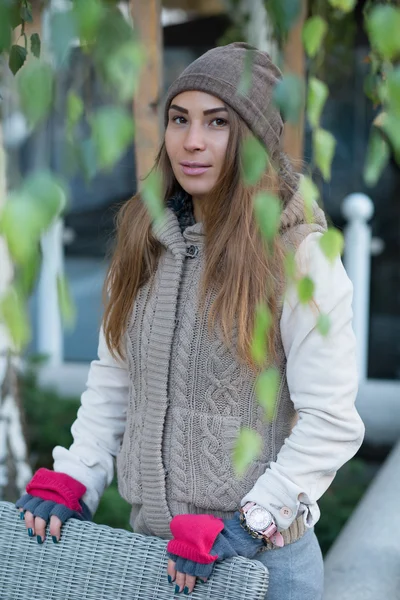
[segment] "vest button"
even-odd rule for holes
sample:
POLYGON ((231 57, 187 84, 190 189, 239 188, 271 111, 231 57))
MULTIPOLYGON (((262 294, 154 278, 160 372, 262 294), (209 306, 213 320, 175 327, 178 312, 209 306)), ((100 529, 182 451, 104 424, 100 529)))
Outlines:
POLYGON ((198 256, 199 250, 199 249, 197 246, 191 245, 186 249, 186 256, 190 258, 194 258, 198 256))

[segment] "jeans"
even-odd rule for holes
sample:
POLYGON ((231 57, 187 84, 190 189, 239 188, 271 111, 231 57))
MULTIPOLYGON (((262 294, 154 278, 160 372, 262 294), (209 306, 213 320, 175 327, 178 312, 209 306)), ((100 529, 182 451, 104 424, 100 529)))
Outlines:
POLYGON ((321 550, 314 529, 310 529, 298 541, 278 549, 266 551, 257 555, 256 559, 266 566, 269 571, 269 589, 264 600, 322 600, 323 592, 323 560, 321 550))

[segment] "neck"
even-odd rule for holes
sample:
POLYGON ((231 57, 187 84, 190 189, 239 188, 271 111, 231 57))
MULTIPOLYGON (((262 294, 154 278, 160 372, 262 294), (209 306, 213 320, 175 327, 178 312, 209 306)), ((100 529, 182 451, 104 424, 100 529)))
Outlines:
POLYGON ((201 205, 203 201, 205 200, 201 201, 199 197, 193 196, 192 195, 193 210, 195 219, 197 223, 202 222, 203 218, 203 214, 202 212, 201 205))

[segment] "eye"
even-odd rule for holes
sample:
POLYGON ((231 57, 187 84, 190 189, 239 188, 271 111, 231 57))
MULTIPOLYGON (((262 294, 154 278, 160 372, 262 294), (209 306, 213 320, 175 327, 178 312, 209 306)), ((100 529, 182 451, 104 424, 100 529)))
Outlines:
POLYGON ((227 125, 228 123, 228 121, 222 118, 216 118, 211 121, 211 124, 213 124, 218 127, 223 127, 227 125))
POLYGON ((172 121, 177 124, 182 124, 186 123, 186 119, 182 116, 176 115, 171 118, 172 121))

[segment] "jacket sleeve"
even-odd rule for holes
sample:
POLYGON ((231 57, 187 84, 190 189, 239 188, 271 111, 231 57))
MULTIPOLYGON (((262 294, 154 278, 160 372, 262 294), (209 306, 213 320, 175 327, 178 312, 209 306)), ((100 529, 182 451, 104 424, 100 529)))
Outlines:
POLYGON ((73 437, 73 442, 69 449, 58 446, 53 449, 54 470, 65 473, 73 477, 85 485, 87 490, 83 498, 93 515, 97 508, 104 489, 112 482, 114 471, 114 459, 119 451, 125 428, 129 391, 129 378, 126 364, 122 361, 115 360, 108 350, 102 329, 99 336, 98 359, 91 362, 89 372, 87 386, 81 397, 81 405, 71 429, 73 437))
POLYGON ((298 515, 303 513, 306 526, 312 527, 320 517, 317 501, 329 487, 338 469, 354 455, 361 445, 364 435, 364 426, 355 407, 358 384, 355 338, 352 327, 352 286, 339 257, 332 263, 328 262, 319 245, 320 233, 312 233, 303 240, 296 253, 296 263, 300 275, 308 274, 313 280, 315 285, 314 296, 315 304, 304 305, 299 302, 296 289, 292 285, 287 291, 280 326, 287 362, 287 379, 289 391, 298 416, 297 422, 278 454, 276 461, 271 464, 242 501, 242 506, 248 501, 256 502, 270 511, 274 516, 280 530, 287 529, 298 515), (330 330, 326 337, 322 336, 316 326, 319 313, 330 315, 330 330))

